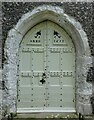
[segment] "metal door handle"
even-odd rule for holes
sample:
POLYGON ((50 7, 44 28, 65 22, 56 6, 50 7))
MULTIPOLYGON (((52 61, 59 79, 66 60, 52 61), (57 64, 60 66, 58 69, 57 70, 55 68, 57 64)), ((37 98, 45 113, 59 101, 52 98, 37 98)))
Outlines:
POLYGON ((44 72, 42 75, 42 80, 39 81, 43 84, 47 81, 43 80, 46 78, 46 74, 44 72))
POLYGON ((42 77, 42 80, 39 81, 43 84, 46 82, 42 77))

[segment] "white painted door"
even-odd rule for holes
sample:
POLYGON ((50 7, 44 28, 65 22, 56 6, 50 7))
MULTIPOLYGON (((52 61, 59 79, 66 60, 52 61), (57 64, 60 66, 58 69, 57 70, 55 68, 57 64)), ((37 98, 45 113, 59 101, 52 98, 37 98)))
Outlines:
POLYGON ((59 112, 59 111, 63 112, 67 111, 74 112, 75 110, 75 51, 74 46, 71 39, 67 34, 61 27, 54 23, 49 21, 45 21, 33 27, 25 36, 22 41, 20 45, 19 52, 19 64, 18 71, 19 75, 18 86, 18 90, 17 111, 20 112, 48 112, 59 112))

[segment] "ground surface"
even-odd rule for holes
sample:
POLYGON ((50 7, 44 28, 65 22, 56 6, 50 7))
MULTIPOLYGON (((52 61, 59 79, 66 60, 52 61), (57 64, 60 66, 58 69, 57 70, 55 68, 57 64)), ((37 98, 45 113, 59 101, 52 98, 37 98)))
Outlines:
POLYGON ((80 117, 76 114, 66 114, 68 115, 64 114, 49 114, 51 115, 47 114, 39 114, 35 115, 37 114, 31 114, 33 115, 29 114, 20 115, 22 114, 18 115, 12 118, 8 118, 8 117, 1 119, 4 120, 31 120, 35 119, 33 120, 37 119, 35 120, 44 119, 42 120, 46 119, 51 120, 49 119, 55 120, 53 119, 58 120, 60 119, 61 120, 94 120, 94 115, 92 116, 83 116, 85 117, 81 116, 80 119, 78 118, 80 117))

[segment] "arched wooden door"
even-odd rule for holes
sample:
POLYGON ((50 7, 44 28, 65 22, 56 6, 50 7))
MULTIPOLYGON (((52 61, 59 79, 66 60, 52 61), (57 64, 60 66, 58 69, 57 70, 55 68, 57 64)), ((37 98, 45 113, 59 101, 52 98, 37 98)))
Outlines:
POLYGON ((18 72, 19 74, 18 87, 17 112, 66 112, 70 111, 71 112, 75 112, 75 49, 71 39, 68 35, 61 27, 54 23, 50 21, 45 21, 33 27, 24 37, 20 45, 19 52, 19 64, 18 72))

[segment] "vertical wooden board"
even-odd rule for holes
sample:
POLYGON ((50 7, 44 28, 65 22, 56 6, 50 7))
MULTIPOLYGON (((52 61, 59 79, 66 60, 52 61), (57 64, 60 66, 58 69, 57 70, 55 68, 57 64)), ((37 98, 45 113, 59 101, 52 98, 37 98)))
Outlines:
POLYGON ((23 86, 29 85, 27 86, 31 85, 32 79, 31 81, 31 77, 20 77, 19 86, 25 85, 23 86))
POLYGON ((33 86, 31 99, 33 100, 32 105, 34 107, 44 107, 46 104, 46 100, 45 102, 46 96, 45 98, 46 92, 45 91, 45 87, 43 86, 39 87, 41 86, 33 86))
POLYGON ((32 63, 31 59, 32 61, 31 57, 31 53, 29 52, 21 52, 20 55, 19 70, 22 71, 30 71, 31 69, 31 61, 32 63))
POLYGON ((32 69, 35 71, 43 71, 44 69, 44 53, 36 52, 34 53, 33 54, 33 58, 32 65, 32 69))
POLYGON ((75 56, 71 53, 63 53, 62 56, 62 69, 66 71, 73 71, 74 73, 75 69, 75 56))
POLYGON ((75 82, 74 79, 76 78, 72 77, 64 77, 61 79, 62 85, 62 86, 65 85, 71 86, 75 86, 75 82))
POLYGON ((17 109, 21 108, 19 109, 26 109, 24 108, 28 109, 26 108, 31 108, 31 100, 30 102, 26 101, 25 102, 22 101, 18 102, 17 103, 17 109))
POLYGON ((48 86, 49 86, 53 85, 51 86, 56 85, 60 85, 60 77, 55 77, 57 76, 54 77, 50 76, 48 80, 48 86))
POLYGON ((49 53, 49 62, 48 67, 49 65, 49 71, 59 71, 60 69, 60 53, 54 53, 56 52, 52 53, 49 53))

